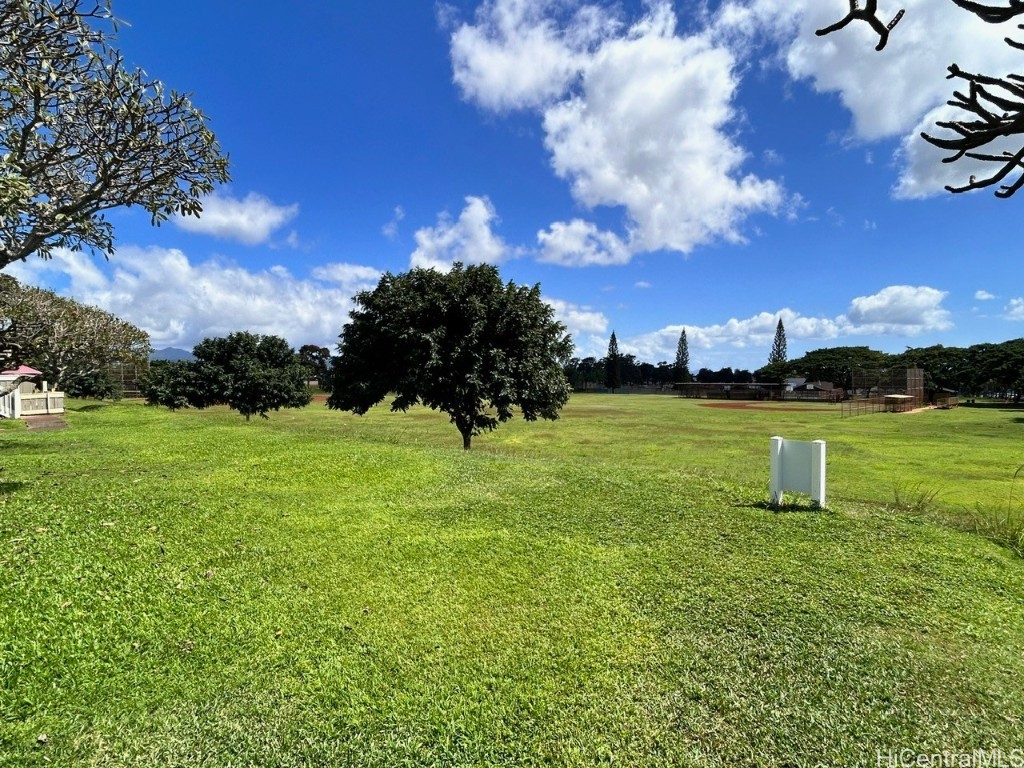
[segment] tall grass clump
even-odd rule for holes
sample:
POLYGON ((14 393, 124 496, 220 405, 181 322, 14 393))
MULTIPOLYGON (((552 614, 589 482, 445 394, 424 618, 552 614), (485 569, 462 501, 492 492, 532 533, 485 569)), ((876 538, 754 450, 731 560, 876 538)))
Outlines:
POLYGON ((1015 503, 1014 492, 1018 479, 1024 472, 1024 465, 1020 465, 1016 470, 1011 481, 1009 495, 1005 509, 986 509, 978 505, 969 517, 972 523, 971 530, 992 540, 1009 547, 1024 558, 1024 506, 1019 502, 1015 503))
POLYGON ((899 481, 894 484, 892 508, 897 511, 919 515, 934 514, 939 493, 938 489, 927 487, 923 482, 909 483, 899 481))

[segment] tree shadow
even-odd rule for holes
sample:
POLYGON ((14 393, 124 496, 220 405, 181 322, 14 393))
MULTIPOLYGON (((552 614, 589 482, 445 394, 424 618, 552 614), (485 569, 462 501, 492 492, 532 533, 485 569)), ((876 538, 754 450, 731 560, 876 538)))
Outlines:
POLYGON ((752 509, 769 512, 777 514, 798 513, 815 513, 819 514, 823 513, 827 514, 831 511, 826 507, 822 507, 815 504, 809 500, 798 500, 789 502, 779 505, 772 505, 769 501, 736 505, 740 508, 752 509))
POLYGON ((0 481, 0 495, 8 495, 24 488, 27 487, 27 483, 19 481, 0 481))

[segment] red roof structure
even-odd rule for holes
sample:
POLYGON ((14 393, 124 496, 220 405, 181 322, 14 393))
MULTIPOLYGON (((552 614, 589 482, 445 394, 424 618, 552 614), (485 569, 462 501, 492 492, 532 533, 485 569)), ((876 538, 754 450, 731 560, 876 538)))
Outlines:
POLYGON ((27 366, 22 365, 15 369, 0 372, 0 375, 7 376, 37 376, 42 375, 42 372, 27 366))

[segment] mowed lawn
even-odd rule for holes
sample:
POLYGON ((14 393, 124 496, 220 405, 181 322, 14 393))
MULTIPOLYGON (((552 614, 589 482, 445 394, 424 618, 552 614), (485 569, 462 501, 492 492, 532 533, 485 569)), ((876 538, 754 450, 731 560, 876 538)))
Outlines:
POLYGON ((981 409, 840 419, 836 411, 724 411, 671 397, 575 396, 556 423, 508 423, 463 453, 458 433, 445 417, 425 410, 393 415, 382 407, 361 418, 327 411, 322 404, 248 423, 224 410, 172 413, 135 404, 73 403, 65 432, 0 432, 0 766, 460 766, 464 765, 789 766, 878 765, 879 754, 1024 750, 1024 560, 1004 545, 942 523, 1024 507, 1024 478, 1010 484, 1024 458, 1020 412, 981 409), (769 436, 828 440, 829 503, 826 512, 797 505, 777 513, 766 508, 769 436))

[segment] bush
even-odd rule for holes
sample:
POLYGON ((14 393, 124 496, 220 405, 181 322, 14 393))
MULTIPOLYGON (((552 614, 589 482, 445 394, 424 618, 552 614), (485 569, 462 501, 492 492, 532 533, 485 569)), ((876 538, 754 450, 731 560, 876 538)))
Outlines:
POLYGON ((71 397, 82 397, 93 398, 102 400, 107 399, 118 401, 123 398, 124 392, 120 383, 114 381, 108 371, 96 371, 86 374, 73 374, 66 377, 63 386, 64 393, 71 397))

